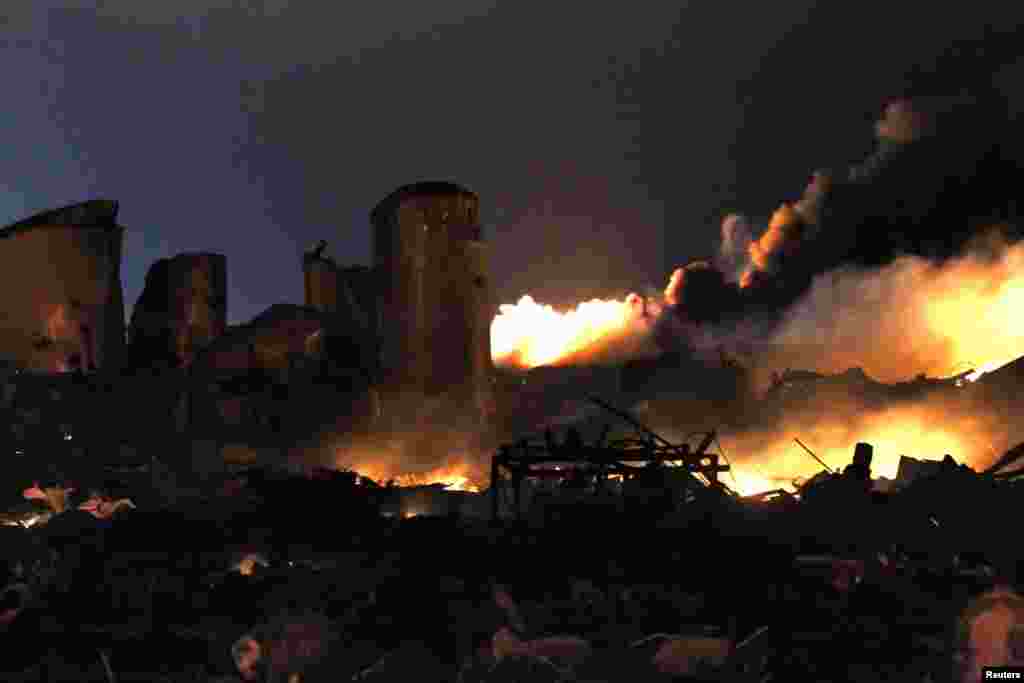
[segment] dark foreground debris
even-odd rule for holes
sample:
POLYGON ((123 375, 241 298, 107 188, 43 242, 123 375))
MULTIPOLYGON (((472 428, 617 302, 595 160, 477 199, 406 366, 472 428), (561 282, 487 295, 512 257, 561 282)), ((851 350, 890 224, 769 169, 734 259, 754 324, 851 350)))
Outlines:
MULTIPOLYGON (((1024 602, 1014 591, 1020 552, 987 519, 1012 519, 1015 483, 961 467, 950 459, 906 470, 894 492, 881 494, 870 485, 870 447, 862 446, 842 474, 826 473, 797 492, 742 498, 685 468, 687 485, 653 497, 635 496, 602 517, 584 499, 604 494, 581 487, 569 491, 560 523, 523 514, 523 521, 421 516, 409 520, 371 514, 373 488, 349 479, 268 485, 258 494, 209 499, 206 508, 121 509, 111 516, 94 514, 107 502, 91 491, 92 510, 81 510, 65 495, 65 509, 34 525, 2 526, 3 572, 0 617, 5 681, 436 681, 440 682, 545 681, 928 681, 977 680, 981 665, 1024 660, 1017 629, 1024 602), (292 500, 321 501, 303 507, 292 500)), ((640 471, 641 492, 656 492, 652 482, 666 479, 640 471)), ((690 453, 701 459, 712 438, 690 453)))

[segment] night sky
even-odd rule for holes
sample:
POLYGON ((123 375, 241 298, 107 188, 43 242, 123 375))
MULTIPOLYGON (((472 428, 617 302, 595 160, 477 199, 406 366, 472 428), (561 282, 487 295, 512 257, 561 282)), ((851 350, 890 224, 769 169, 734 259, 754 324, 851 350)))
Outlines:
POLYGON ((456 180, 480 194, 499 298, 508 303, 525 293, 556 304, 662 286, 673 266, 713 251, 723 214, 738 210, 759 219, 800 194, 812 170, 861 160, 873 149, 872 123, 889 97, 993 86, 1019 112, 1024 79, 1024 50, 1012 36, 1021 21, 1013 2, 983 3, 810 2, 550 3, 492 0, 370 3, 119 0, 97 3, 11 0, 0 11, 4 92, 0 123, 6 134, 0 161, 0 221, 10 222, 47 208, 100 196, 119 200, 126 237, 123 277, 129 310, 154 259, 185 251, 216 251, 228 254, 230 320, 243 322, 273 303, 302 300, 301 252, 321 238, 341 263, 370 263, 369 210, 401 184, 427 179, 456 180))

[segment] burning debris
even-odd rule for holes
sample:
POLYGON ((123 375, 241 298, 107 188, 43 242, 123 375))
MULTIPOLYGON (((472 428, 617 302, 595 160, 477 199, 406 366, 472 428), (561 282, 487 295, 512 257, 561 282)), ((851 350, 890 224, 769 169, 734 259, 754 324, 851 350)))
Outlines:
POLYGON ((354 472, 378 486, 408 487, 438 485, 454 491, 477 492, 482 486, 484 469, 478 464, 482 458, 472 456, 478 450, 467 443, 464 435, 425 432, 421 434, 395 435, 390 438, 367 438, 355 443, 339 443, 330 448, 333 458, 332 465, 354 472))

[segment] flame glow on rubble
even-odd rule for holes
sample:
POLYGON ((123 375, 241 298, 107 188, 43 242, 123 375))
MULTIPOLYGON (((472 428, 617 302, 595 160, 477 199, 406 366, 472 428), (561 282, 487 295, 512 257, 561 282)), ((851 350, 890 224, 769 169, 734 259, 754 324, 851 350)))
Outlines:
POLYGON ((443 484, 448 490, 478 493, 480 489, 473 481, 469 466, 458 464, 440 467, 420 473, 400 473, 380 464, 370 463, 358 465, 353 469, 361 476, 368 478, 383 485, 390 481, 394 481, 396 485, 404 487, 443 484))
POLYGON ((744 496, 780 488, 792 491, 794 480, 804 480, 822 471, 822 467, 792 440, 797 435, 834 471, 841 471, 851 462, 856 442, 867 442, 875 447, 871 467, 873 478, 896 479, 900 456, 938 461, 948 453, 959 463, 980 469, 992 461, 1010 444, 1006 435, 982 415, 948 413, 937 407, 907 406, 872 412, 863 411, 858 417, 846 419, 841 415, 822 415, 801 419, 798 415, 791 423, 776 431, 740 434, 724 437, 730 452, 738 454, 733 461, 733 473, 738 481, 734 484, 731 473, 723 475, 723 480, 744 496))
POLYGON ((780 489, 788 490, 792 488, 787 482, 775 481, 741 465, 734 468, 722 478, 723 482, 742 496, 748 496, 773 490, 780 489))
POLYGON ((645 315, 645 302, 639 295, 631 294, 622 300, 593 300, 581 303, 572 310, 561 312, 548 305, 539 304, 531 296, 524 296, 515 304, 502 304, 491 325, 492 358, 497 365, 526 369, 546 365, 558 365, 599 356, 601 351, 610 349, 624 353, 633 353, 650 328, 649 320, 645 315))

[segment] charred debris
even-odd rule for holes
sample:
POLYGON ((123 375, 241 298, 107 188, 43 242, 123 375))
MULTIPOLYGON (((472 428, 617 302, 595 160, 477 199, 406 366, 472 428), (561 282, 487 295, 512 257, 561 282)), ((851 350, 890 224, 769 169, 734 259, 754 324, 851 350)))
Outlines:
MULTIPOLYGON (((1018 465, 1024 446, 1014 447, 985 471, 976 471, 943 452, 924 459, 902 455, 895 478, 872 476, 873 445, 859 442, 847 462, 825 462, 795 434, 793 444, 820 467, 818 474, 787 486, 741 496, 715 430, 699 430, 675 444, 647 427, 638 417, 596 397, 571 402, 567 388, 564 395, 546 391, 547 404, 562 413, 543 421, 532 437, 511 441, 500 448, 492 460, 489 516, 520 521, 541 528, 554 521, 621 518, 644 519, 655 526, 680 528, 697 522, 746 534, 752 529, 771 534, 787 546, 841 552, 862 547, 953 548, 989 551, 999 546, 991 521, 1011 510, 1024 469, 1018 465), (634 431, 623 437, 615 422, 634 431)), ((735 367, 724 368, 718 373, 732 384, 717 400, 739 415, 755 413, 760 419, 817 401, 824 405, 834 393, 855 397, 859 406, 885 406, 937 397, 969 407, 980 401, 992 410, 1005 408, 1009 419, 1014 404, 1007 387, 1016 383, 1019 361, 979 377, 969 369, 949 378, 918 377, 906 383, 886 384, 875 381, 858 368, 835 376, 793 370, 777 375, 767 394, 755 401, 741 395, 735 367)), ((572 387, 609 385, 606 372, 596 379, 578 376, 572 387)), ((623 392, 621 378, 609 393, 637 404, 637 394, 623 392)))
POLYGON ((968 616, 958 623, 957 614, 970 597, 1011 573, 1019 559, 996 522, 1014 516, 1023 444, 980 473, 953 461, 902 459, 894 486, 881 492, 872 477, 872 445, 858 443, 848 463, 827 462, 797 436, 796 441, 822 471, 797 488, 743 497, 731 485, 732 467, 714 429, 675 442, 603 397, 588 396, 588 410, 574 410, 533 437, 510 441, 493 454, 491 486, 480 494, 447 490, 443 485, 410 487, 380 484, 352 472, 247 466, 186 482, 156 460, 110 463, 99 483, 41 480, 21 493, 23 507, 2 517, 9 575, 4 594, 11 634, 29 643, 10 664, 27 680, 134 680, 129 672, 150 672, 144 680, 252 680, 262 669, 301 671, 300 680, 389 680, 468 681, 521 680, 604 681, 712 680, 729 681, 806 680, 809 673, 826 680, 882 680, 895 669, 907 680, 940 680, 974 648, 968 616), (951 625, 969 634, 954 641, 951 625))

